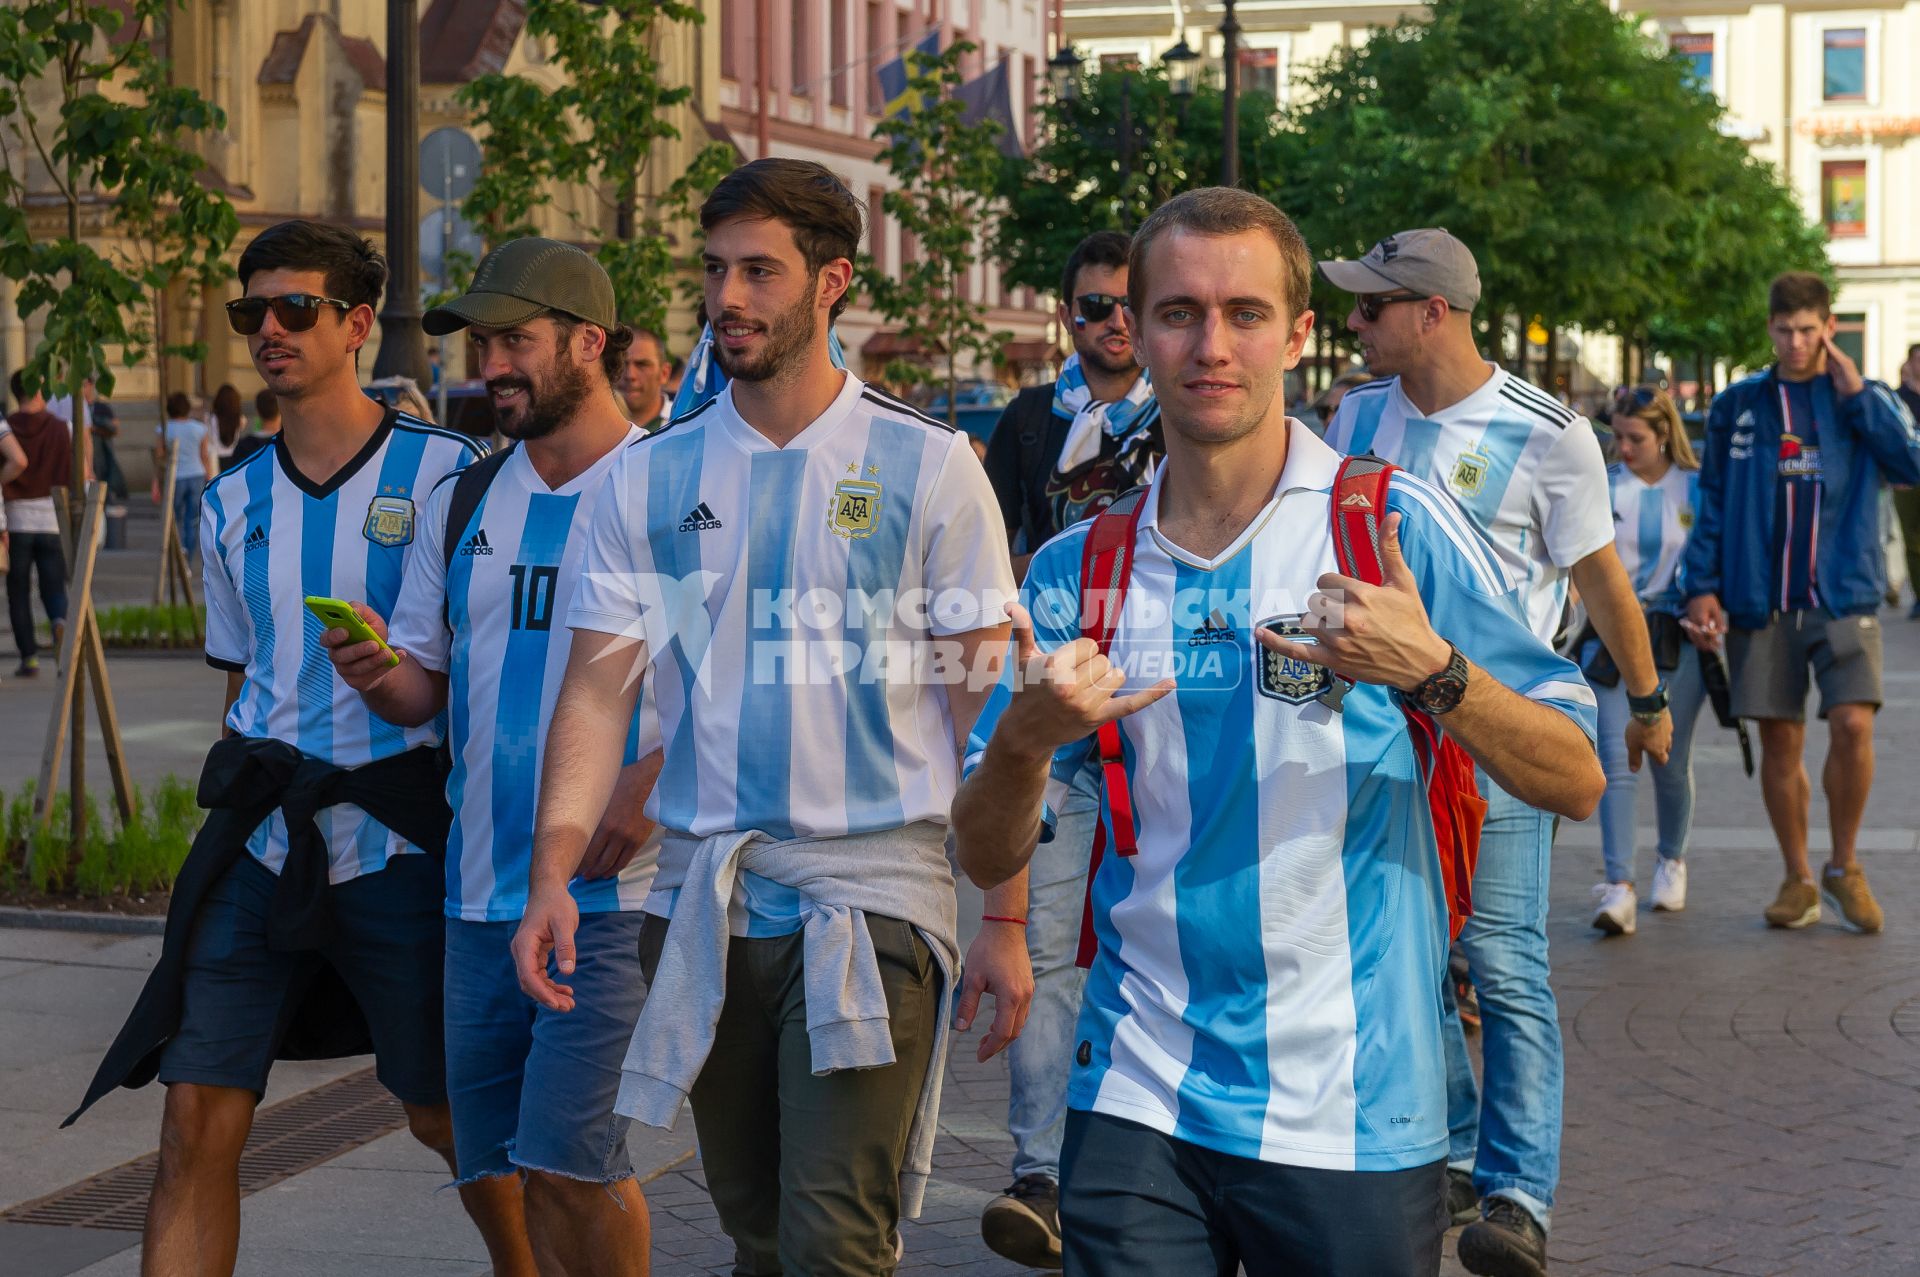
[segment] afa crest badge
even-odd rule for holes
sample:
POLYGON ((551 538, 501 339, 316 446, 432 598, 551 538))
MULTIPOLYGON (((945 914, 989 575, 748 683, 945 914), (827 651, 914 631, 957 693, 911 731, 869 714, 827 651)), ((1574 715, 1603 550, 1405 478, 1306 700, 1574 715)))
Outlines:
POLYGON ((363 533, 367 540, 385 547, 399 547, 410 543, 414 534, 415 505, 408 497, 377 496, 370 502, 363 533))
MULTIPOLYGON (((1327 667, 1290 658, 1258 645, 1256 652, 1259 661, 1257 685, 1262 694, 1296 705, 1305 704, 1325 696, 1337 683, 1327 667)), ((1300 626, 1301 615, 1274 616, 1262 621, 1257 628, 1271 630, 1281 637, 1297 642, 1315 642, 1300 626)))
POLYGON ((829 529, 835 534, 851 539, 865 538, 871 535, 877 526, 882 490, 880 483, 869 479, 846 479, 837 483, 833 492, 830 507, 829 529))
POLYGON ((1468 451, 1461 454, 1449 478, 1450 485, 1463 496, 1471 497, 1480 494, 1492 466, 1491 458, 1482 452, 1468 451))

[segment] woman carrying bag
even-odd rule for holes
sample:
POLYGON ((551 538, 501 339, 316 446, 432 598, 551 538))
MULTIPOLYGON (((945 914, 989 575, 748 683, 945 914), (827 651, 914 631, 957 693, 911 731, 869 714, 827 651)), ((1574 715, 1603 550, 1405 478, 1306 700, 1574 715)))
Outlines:
MULTIPOLYGON (((1658 849, 1650 900, 1654 910, 1677 911, 1685 907, 1687 877, 1684 856, 1691 823, 1694 795, 1690 750, 1694 728, 1706 694, 1702 654, 1686 641, 1680 623, 1686 603, 1676 578, 1692 522, 1699 467, 1675 404, 1664 391, 1646 385, 1622 392, 1611 419, 1620 459, 1608 469, 1618 553, 1646 613, 1655 662, 1669 688, 1673 738, 1668 763, 1652 764, 1658 812, 1658 849)), ((1637 925, 1638 899, 1635 887, 1637 780, 1628 764, 1624 733, 1629 713, 1628 698, 1612 660, 1589 626, 1578 645, 1578 658, 1598 701, 1599 747, 1608 785, 1600 809, 1606 880, 1594 887, 1593 927, 1611 935, 1633 934, 1637 925)))

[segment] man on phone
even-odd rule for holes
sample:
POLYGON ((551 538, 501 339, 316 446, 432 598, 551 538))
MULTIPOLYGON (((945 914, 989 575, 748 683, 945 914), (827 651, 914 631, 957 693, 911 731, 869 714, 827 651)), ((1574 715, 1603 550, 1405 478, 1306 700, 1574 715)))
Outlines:
MULTIPOLYGON (((552 1257, 548 1272, 644 1274, 648 1264, 649 1218, 625 1148, 626 1120, 612 1113, 621 1060, 646 991, 635 948, 653 859, 636 857, 651 828, 641 809, 659 761, 636 724, 623 743, 621 777, 569 893, 579 912, 569 1007, 548 1010, 527 999, 516 980, 510 943, 526 904, 541 755, 572 633, 552 622, 566 612, 580 580, 587 527, 617 451, 645 434, 629 422, 613 391, 628 352, 609 277, 591 255, 556 241, 533 238, 504 243, 482 260, 468 293, 428 312, 423 323, 434 336, 466 329, 509 448, 441 481, 426 502, 418 549, 408 563, 387 646, 332 631, 325 637, 340 675, 388 722, 418 724, 451 704, 449 796, 455 807, 446 865, 448 1073, 459 1181, 524 1189, 525 1217, 535 1254, 552 1257)), ((377 632, 387 628, 369 608, 359 613, 377 632)))
POLYGON ((1731 386, 1712 402, 1702 463, 1696 520, 1681 574, 1689 596, 1687 623, 1697 645, 1712 646, 1724 637, 1731 671, 1733 712, 1760 725, 1762 791, 1787 874, 1764 918, 1770 927, 1800 930, 1819 920, 1823 898, 1855 931, 1878 933, 1885 919, 1857 859, 1857 840, 1874 773, 1873 720, 1882 699, 1882 638, 1876 614, 1886 590, 1885 556, 1880 545, 1880 495, 1886 483, 1920 484, 1920 442, 1912 417, 1887 385, 1867 379, 1836 343, 1829 286, 1814 273, 1785 272, 1770 286, 1768 330, 1777 356, 1773 367, 1731 386), (1810 782, 1803 761, 1810 670, 1830 733, 1822 783, 1828 800, 1833 852, 1816 883, 1807 852, 1810 782))

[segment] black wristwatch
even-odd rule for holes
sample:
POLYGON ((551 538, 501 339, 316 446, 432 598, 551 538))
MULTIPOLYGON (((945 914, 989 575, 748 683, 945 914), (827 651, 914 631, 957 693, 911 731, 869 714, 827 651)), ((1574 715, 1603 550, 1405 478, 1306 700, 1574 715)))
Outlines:
POLYGON ((1646 725, 1654 725, 1667 710, 1669 705, 1669 689, 1662 679, 1657 685, 1653 693, 1643 697, 1639 697, 1629 694, 1627 698, 1629 710, 1632 717, 1646 725))
POLYGON ((1466 658, 1449 642, 1449 660, 1442 670, 1430 676, 1404 694, 1407 700, 1422 712, 1435 716, 1444 715, 1457 707, 1466 692, 1470 670, 1466 658))

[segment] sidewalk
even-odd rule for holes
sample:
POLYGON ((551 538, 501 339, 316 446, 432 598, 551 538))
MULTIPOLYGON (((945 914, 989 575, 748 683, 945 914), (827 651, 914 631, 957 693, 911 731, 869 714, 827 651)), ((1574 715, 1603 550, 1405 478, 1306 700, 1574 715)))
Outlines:
MULTIPOLYGON (((1627 1273, 1903 1277, 1920 1271, 1920 795, 1911 763, 1920 746, 1920 626, 1888 618, 1888 706, 1880 721, 1880 780, 1869 808, 1865 862, 1890 919, 1886 935, 1859 937, 1826 920, 1802 933, 1768 932, 1759 919, 1781 873, 1755 783, 1742 776, 1732 735, 1703 723, 1695 762, 1699 791, 1689 910, 1676 916, 1643 913, 1637 937, 1605 940, 1587 926, 1588 889, 1598 876, 1598 825, 1564 827, 1555 863, 1551 944, 1568 1056, 1563 1177, 1551 1245, 1555 1277, 1627 1273)), ((113 1094, 72 1131, 57 1132, 151 963, 157 940, 0 930, 0 1208, 39 1195, 153 1149, 160 1098, 157 1088, 113 1094)), ((242 1274, 482 1274, 486 1259, 436 1161, 403 1133, 386 1137, 243 1200, 242 1274)), ((978 1241, 978 1209, 1006 1183, 1005 1066, 972 1062, 977 1033, 956 1039, 926 1214, 903 1227, 907 1273, 1013 1274, 978 1241)), ((692 1125, 685 1116, 673 1137, 636 1138, 636 1162, 662 1174, 649 1183, 656 1277, 725 1273, 731 1264, 695 1161, 686 1162, 692 1125)), ((0 1268, 23 1277, 135 1274, 137 1236, 0 1225, 0 1268)), ((362 1067, 353 1062, 278 1068, 271 1101, 362 1067)), ((1651 872, 1652 796, 1643 792, 1641 879, 1651 872)), ((159 677, 141 696, 188 695, 159 677)), ((1816 780, 1825 734, 1809 731, 1816 780)), ((1816 846, 1825 810, 1815 796, 1816 846)), ((959 913, 978 918, 977 895, 959 913)))

